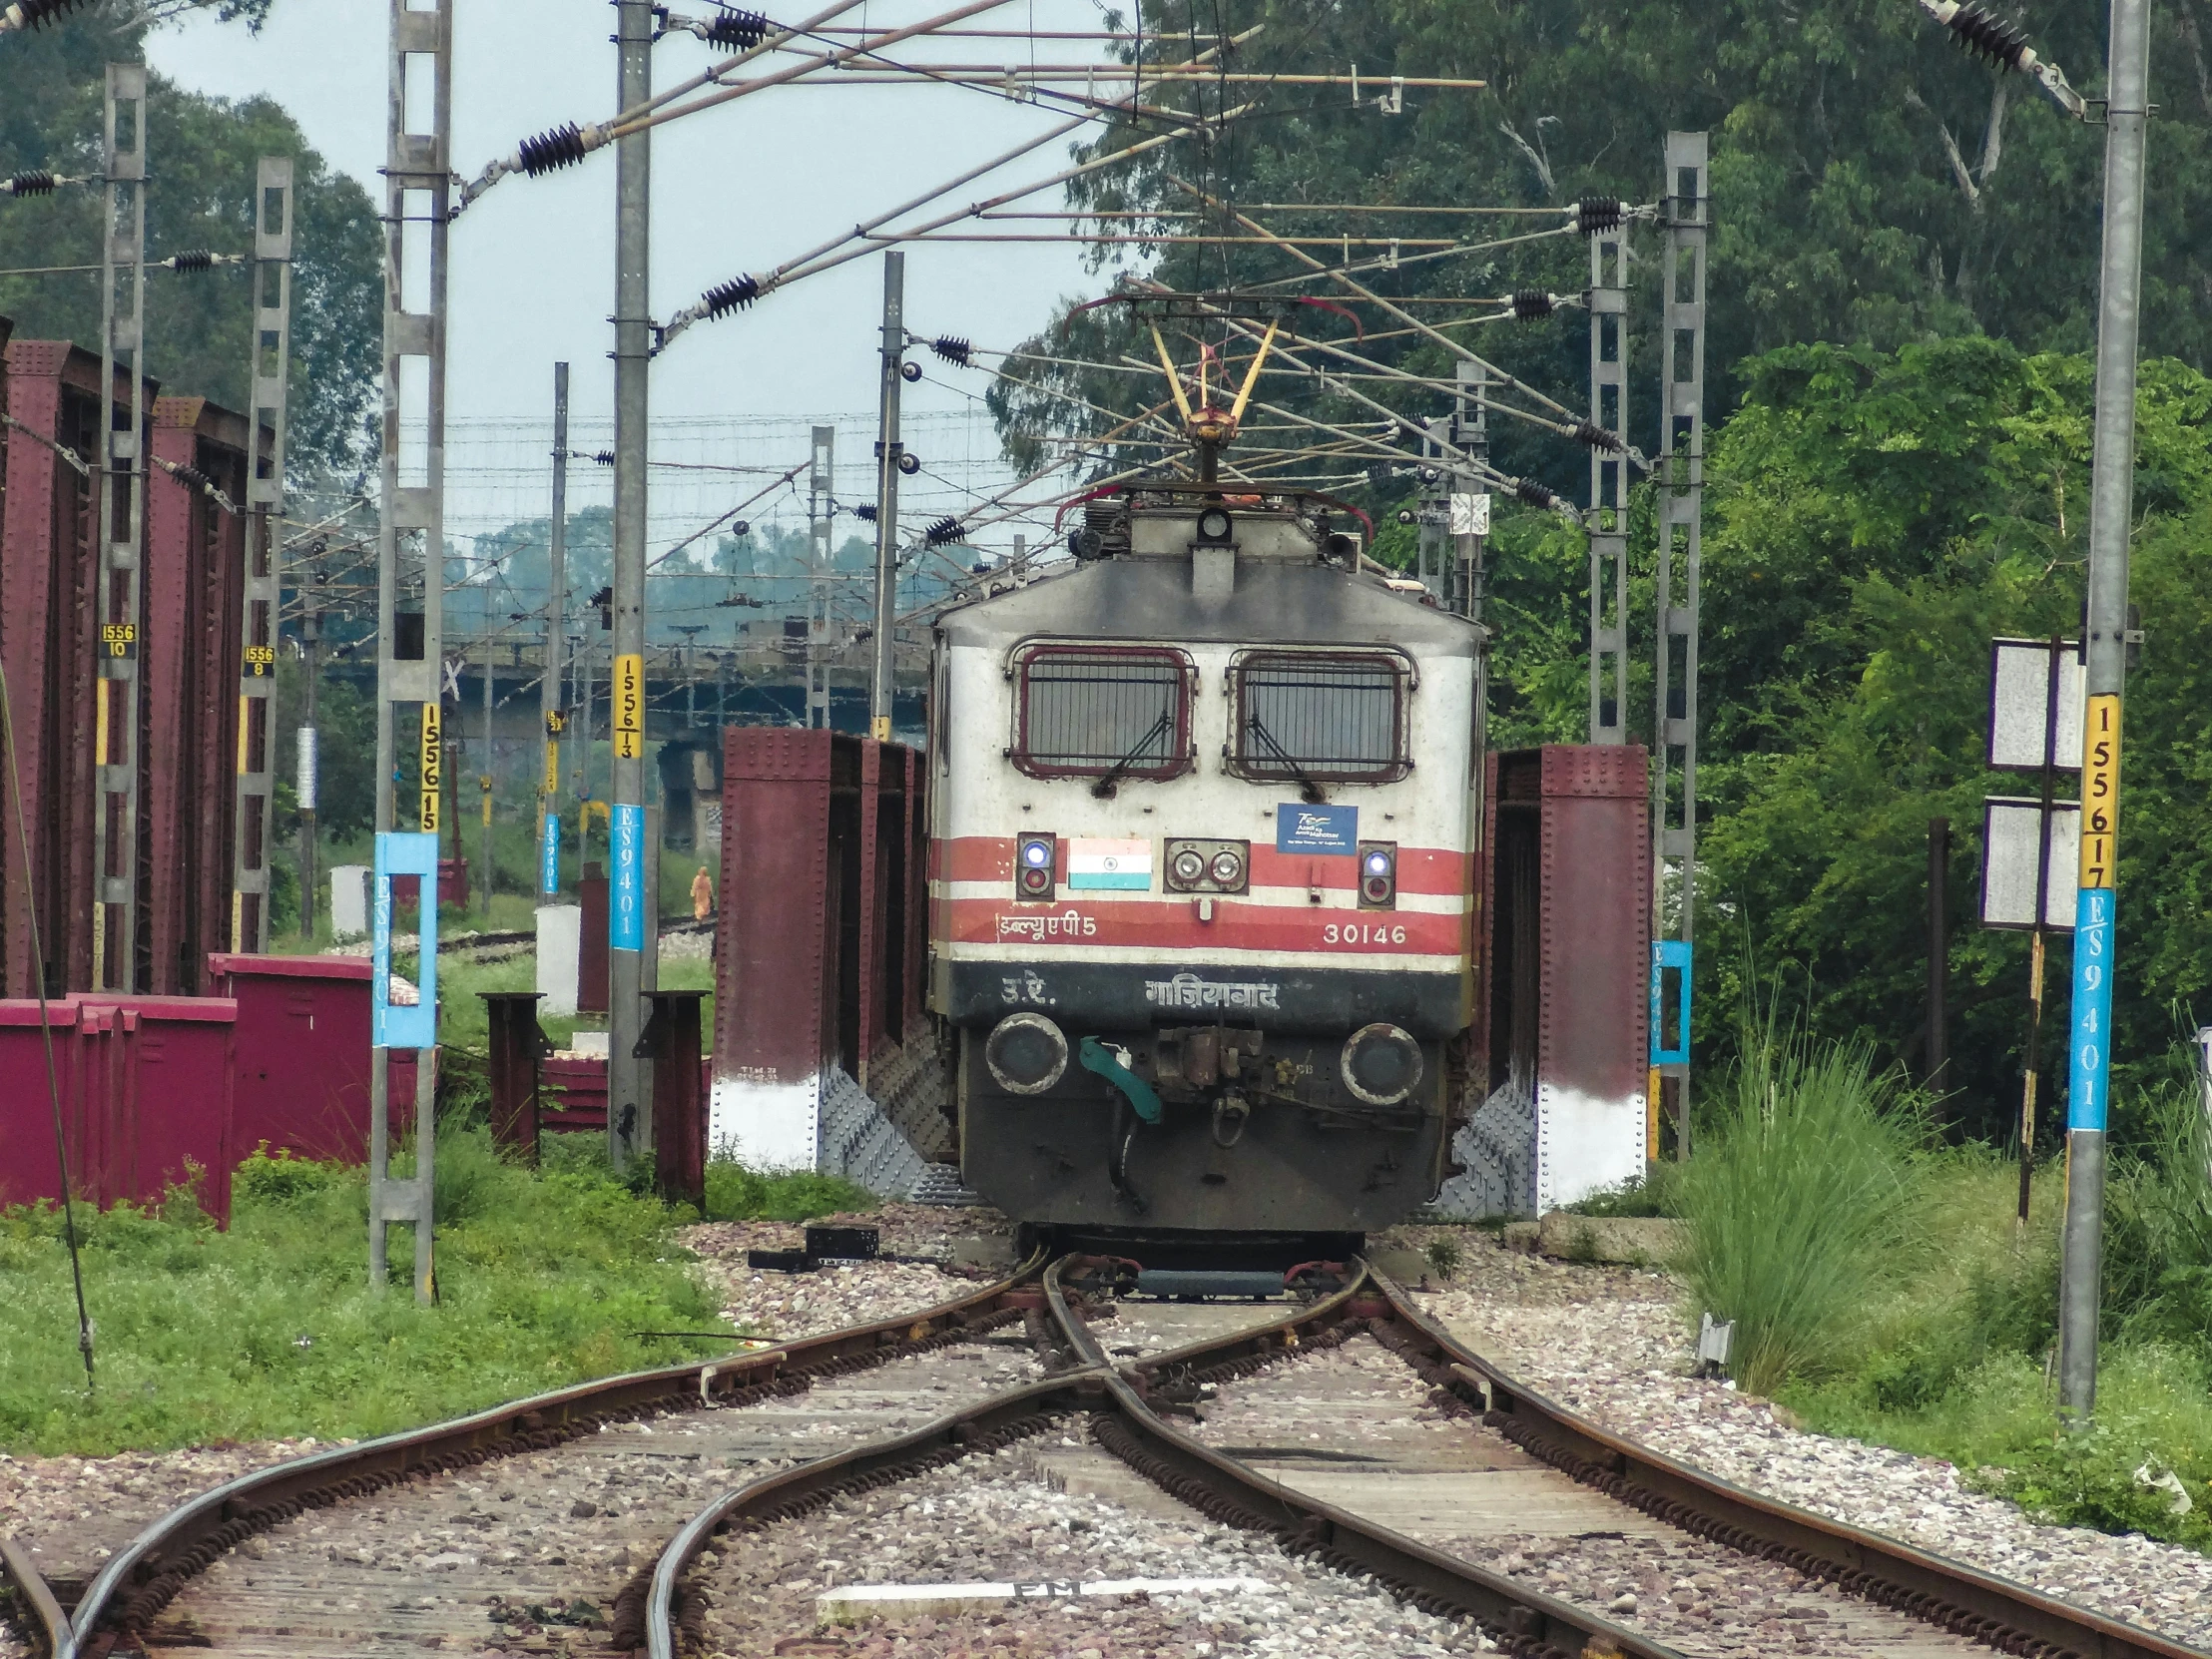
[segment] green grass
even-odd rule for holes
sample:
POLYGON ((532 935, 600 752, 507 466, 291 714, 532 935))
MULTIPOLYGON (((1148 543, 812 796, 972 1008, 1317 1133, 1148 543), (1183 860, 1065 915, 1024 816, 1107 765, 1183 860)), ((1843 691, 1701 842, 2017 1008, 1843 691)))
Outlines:
POLYGON ((827 1215, 873 1210, 878 1202, 866 1190, 838 1176, 806 1171, 762 1175, 729 1160, 715 1159, 708 1164, 706 1184, 706 1217, 715 1221, 764 1219, 796 1223, 827 1215))
POLYGON ((1730 1368, 1746 1387, 1767 1395, 1791 1379, 1828 1375, 1858 1350, 1868 1305, 1889 1293, 1917 1260, 1913 1231, 1921 1171, 1912 1154, 1924 1136, 1916 1102, 1893 1074, 1877 1074, 1865 1044, 1816 1041, 1770 1018, 1745 1032, 1741 1059, 1724 1089, 1717 1129, 1671 1181, 1685 1227, 1681 1271, 1699 1311, 1736 1323, 1730 1368))
POLYGON ((393 1229, 391 1288, 376 1296, 365 1287, 365 1178, 357 1169, 255 1156, 237 1172, 233 1228, 220 1234, 186 1201, 167 1204, 159 1216, 124 1208, 93 1217, 81 1210, 87 1299, 97 1332, 97 1391, 86 1397, 59 1215, 48 1209, 0 1213, 0 1450, 84 1454, 302 1433, 324 1438, 385 1433, 579 1381, 718 1352, 714 1343, 637 1339, 632 1332, 722 1330, 714 1300, 692 1281, 668 1229, 681 1215, 615 1181, 589 1137, 547 1137, 545 1166, 535 1173, 497 1159, 481 1131, 447 1131, 438 1146, 438 1307, 418 1308, 410 1297, 411 1229, 393 1229))
POLYGON ((2212 1201, 2204 1176, 2212 1140, 2184 1065, 2170 1082, 2119 1102, 2107 1197, 2099 1386, 2093 1422, 2061 1430, 2048 1372, 2054 1344, 2063 1169, 2053 1164, 2037 1173, 2027 1223, 2017 1222, 2017 1163, 1982 1146, 1932 1147, 1921 1141, 1913 1099, 1868 1069, 1862 1051, 1787 1041, 1746 1044, 1750 1060, 1718 1103, 1720 1126, 1673 1182, 1691 1237, 1686 1312, 1739 1318, 1733 1372, 1749 1390, 1778 1397, 1810 1426, 1955 1462, 1968 1484, 2013 1499, 2039 1519, 2151 1536, 2212 1552, 2212 1201), (2178 1511, 2168 1478, 2180 1481, 2192 1504, 2178 1511))

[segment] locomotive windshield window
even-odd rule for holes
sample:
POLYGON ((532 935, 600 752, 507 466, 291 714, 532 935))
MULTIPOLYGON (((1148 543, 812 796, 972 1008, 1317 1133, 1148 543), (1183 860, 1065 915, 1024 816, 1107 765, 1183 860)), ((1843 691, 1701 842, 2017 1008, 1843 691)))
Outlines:
POLYGON ((1241 654, 1232 668, 1237 727, 1232 748, 1233 771, 1250 780, 1304 785, 1318 781, 1388 782, 1407 773, 1405 703, 1410 672, 1403 658, 1383 653, 1255 651, 1241 654))
POLYGON ((1013 761, 1030 776, 1166 779, 1190 768, 1190 688, 1194 670, 1188 656, 1170 648, 1039 644, 1023 648, 1016 658, 1017 706, 1013 761))

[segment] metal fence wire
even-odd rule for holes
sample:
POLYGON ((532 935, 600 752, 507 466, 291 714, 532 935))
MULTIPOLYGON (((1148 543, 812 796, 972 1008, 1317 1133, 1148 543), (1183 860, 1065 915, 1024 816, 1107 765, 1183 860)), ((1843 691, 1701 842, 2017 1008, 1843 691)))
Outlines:
POLYGON ((1028 651, 1019 662, 1019 727, 1014 758, 1023 771, 1038 775, 1105 775, 1141 778, 1172 777, 1188 766, 1190 662, 1181 653, 1166 649, 1039 646, 1028 651))
POLYGON ((1254 652, 1241 657, 1235 666, 1237 733, 1233 751, 1239 775, 1258 781, 1390 781, 1408 771, 1404 737, 1405 664, 1397 658, 1381 654, 1254 652))

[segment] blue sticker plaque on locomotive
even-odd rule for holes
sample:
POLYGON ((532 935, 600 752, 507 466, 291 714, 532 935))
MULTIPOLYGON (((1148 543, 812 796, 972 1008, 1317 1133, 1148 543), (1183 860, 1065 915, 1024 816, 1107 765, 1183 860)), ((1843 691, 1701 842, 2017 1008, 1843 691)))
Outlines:
POLYGON ((1348 806, 1317 806, 1295 803, 1278 806, 1276 851, 1354 855, 1357 851, 1359 808, 1348 806))

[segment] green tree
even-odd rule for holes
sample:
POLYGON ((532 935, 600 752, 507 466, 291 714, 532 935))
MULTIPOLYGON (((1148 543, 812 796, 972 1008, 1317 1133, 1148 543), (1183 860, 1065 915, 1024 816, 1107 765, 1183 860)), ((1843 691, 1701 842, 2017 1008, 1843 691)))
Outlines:
MULTIPOLYGON (((1318 205, 1255 215, 1279 234, 1435 236, 1440 224, 1465 228, 1468 241, 1524 234, 1530 223, 1343 214, 1332 203, 1559 208, 1598 196, 1653 202, 1668 130, 1711 131, 1714 234, 1709 289, 1709 410, 1717 415, 1741 397, 1740 361, 1778 347, 1817 339, 1894 349, 1926 339, 1983 332, 2032 351, 2087 349, 2096 290, 2102 151, 2099 130, 2069 121, 2026 82, 1964 56, 1910 0, 1812 0, 1784 9, 1743 0, 1387 0, 1364 6, 1317 6, 1299 0, 1145 1, 1146 59, 1176 61, 1202 36, 1263 25, 1233 60, 1246 73, 1360 66, 1361 74, 1481 77, 1484 91, 1408 89, 1402 115, 1354 108, 1344 90, 1218 83, 1158 96, 1209 113, 1246 106, 1213 143, 1182 141, 1077 182, 1073 205, 1108 210, 1193 212, 1201 201, 1318 205)), ((2155 12, 2160 117, 2151 153, 2143 291, 2145 351, 2212 371, 2212 64, 2204 37, 2212 0, 2175 0, 2155 12)), ((1112 309, 1078 313, 1026 344, 1042 360, 1015 360, 991 399, 1017 465, 1041 450, 1043 437, 1095 432, 1165 394, 1157 378, 1125 373, 1124 354, 1149 362, 1152 348, 1112 309)), ((1589 281, 1583 239, 1569 234, 1369 273, 1365 279, 1387 295, 1463 296, 1540 289, 1573 296, 1589 281)), ((1586 379, 1586 319, 1570 311, 1460 334, 1513 374, 1579 408, 1586 379)), ((1140 269, 1179 289, 1269 282, 1296 270, 1269 248, 1177 245, 1140 253, 1099 245, 1097 270, 1140 269)), ((2041 3, 2020 18, 2037 47, 2093 98, 2102 84, 2102 11, 2041 3)), ((1628 437, 1649 449, 1656 438, 1658 260, 1644 259, 1634 304, 1628 437)), ((1554 434, 1493 418, 1499 464, 1582 497, 1583 453, 1554 434)), ((1331 420, 1371 421, 1372 413, 1288 374, 1263 381, 1272 395, 1331 420)), ((1450 375, 1438 348, 1400 336, 1374 351, 1421 373, 1450 375)), ((1221 214, 1195 221, 1136 220, 1136 230, 1243 232, 1221 214)), ((1434 396, 1369 387, 1395 408, 1436 413, 1434 396)), ((1089 147, 1104 156, 1157 125, 1119 127, 1089 147)), ((1343 335, 1349 328, 1309 312, 1302 331, 1343 335)))
MULTIPOLYGON (((357 470, 374 447, 367 424, 380 371, 381 242, 375 209, 357 183, 331 172, 282 109, 266 98, 235 102, 188 93, 156 75, 149 83, 147 238, 153 260, 183 251, 250 252, 257 160, 266 154, 294 157, 294 241, 289 428, 295 460, 343 474, 357 470)), ((152 9, 108 6, 32 32, 0 36, 0 175, 41 168, 72 177, 99 173, 105 62, 140 58, 152 9)), ((166 391, 204 394, 233 409, 245 406, 250 353, 251 297, 245 269, 221 268, 197 275, 150 271, 147 294, 147 368, 166 391)), ((99 264, 99 187, 80 185, 43 198, 0 198, 0 270, 99 264)), ((101 313, 97 274, 0 276, 0 315, 13 317, 17 338, 69 338, 97 350, 101 313)), ((254 19, 266 10, 266 0, 250 6, 223 5, 220 14, 254 19)))

